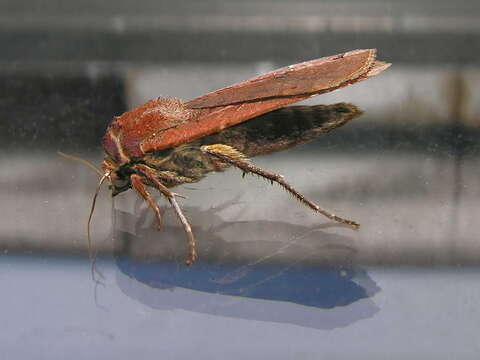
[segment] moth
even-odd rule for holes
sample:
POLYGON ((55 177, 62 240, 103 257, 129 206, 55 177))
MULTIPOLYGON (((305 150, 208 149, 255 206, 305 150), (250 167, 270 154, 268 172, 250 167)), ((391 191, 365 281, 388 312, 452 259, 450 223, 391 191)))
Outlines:
POLYGON ((156 189, 167 199, 182 224, 187 237, 188 254, 185 263, 190 266, 198 257, 195 238, 189 223, 176 200, 181 196, 171 190, 174 186, 198 182, 210 172, 222 171, 229 167, 236 167, 246 174, 254 174, 280 186, 312 210, 340 223, 355 227, 360 226, 357 222, 342 218, 321 208, 301 194, 285 181, 283 176, 257 167, 248 158, 285 149, 312 140, 341 126, 362 113, 352 104, 341 103, 332 105, 300 106, 287 107, 287 105, 347 86, 376 75, 388 68, 390 64, 376 60, 376 49, 362 49, 295 64, 207 94, 186 102, 174 98, 162 97, 154 99, 113 119, 103 139, 103 147, 107 155, 102 164, 101 178, 94 196, 88 222, 89 226, 99 189, 105 180, 109 180, 112 197, 132 188, 146 201, 155 213, 158 230, 161 229, 162 216, 147 187, 156 189))

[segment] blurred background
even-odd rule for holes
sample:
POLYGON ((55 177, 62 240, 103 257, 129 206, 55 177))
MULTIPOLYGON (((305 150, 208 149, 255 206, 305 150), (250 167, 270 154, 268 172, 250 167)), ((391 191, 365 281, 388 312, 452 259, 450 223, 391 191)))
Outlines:
POLYGON ((480 2, 472 0, 401 1, 381 0, 140 1, 0 1, 0 165, 0 251, 2 295, 0 313, 5 329, 0 338, 2 358, 59 358, 67 354, 76 360, 94 357, 150 357, 214 359, 241 358, 317 359, 322 355, 340 359, 354 356, 367 359, 442 358, 477 359, 480 349, 476 336, 480 315, 476 305, 480 299, 480 245, 476 225, 480 200, 479 139, 480 131, 480 2), (156 233, 152 214, 131 190, 112 201, 106 186, 99 198, 92 228, 99 269, 104 275, 101 286, 92 281, 86 245, 86 220, 98 176, 81 164, 61 158, 56 151, 74 154, 100 165, 103 156, 102 137, 112 117, 157 96, 173 96, 186 100, 292 63, 363 48, 377 48, 379 59, 394 64, 381 75, 342 90, 311 99, 306 104, 351 102, 365 111, 364 115, 328 136, 291 150, 253 159, 256 165, 280 173, 307 197, 339 215, 359 221, 363 226, 357 231, 331 223, 305 209, 277 187, 232 169, 176 191, 189 197, 181 203, 199 241, 200 261, 191 268, 184 267, 185 235, 166 202, 158 197, 164 211, 164 232, 156 233))

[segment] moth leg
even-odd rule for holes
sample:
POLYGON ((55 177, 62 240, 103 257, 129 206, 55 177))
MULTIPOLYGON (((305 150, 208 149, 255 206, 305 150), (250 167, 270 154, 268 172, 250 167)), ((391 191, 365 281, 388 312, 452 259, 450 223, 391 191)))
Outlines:
POLYGON ((229 146, 221 144, 217 144, 213 145, 206 145, 201 147, 202 152, 222 161, 238 168, 245 173, 252 173, 271 181, 272 183, 276 182, 306 206, 332 220, 358 228, 360 224, 354 221, 342 218, 322 209, 317 205, 306 198, 285 181, 282 175, 277 174, 266 171, 251 164, 244 154, 229 146))
POLYGON ((144 198, 153 210, 155 214, 157 221, 157 228, 160 232, 162 225, 162 220, 160 210, 157 204, 152 199, 150 194, 144 185, 141 178, 138 174, 134 174, 130 177, 133 188, 144 198))
POLYGON ((144 165, 139 164, 134 167, 143 174, 147 179, 149 183, 163 194, 167 198, 174 210, 177 216, 181 222, 187 235, 188 239, 187 243, 188 249, 188 255, 186 261, 185 260, 186 265, 191 265, 198 257, 196 246, 196 241, 193 234, 191 227, 187 219, 183 213, 175 198, 177 196, 181 197, 181 195, 175 193, 168 189, 158 178, 154 170, 144 165))

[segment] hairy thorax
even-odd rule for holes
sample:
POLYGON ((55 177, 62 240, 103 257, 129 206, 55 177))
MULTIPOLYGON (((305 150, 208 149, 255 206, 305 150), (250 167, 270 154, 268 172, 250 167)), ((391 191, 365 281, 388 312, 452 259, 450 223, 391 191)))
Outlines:
POLYGON ((197 141, 196 142, 183 145, 174 148, 151 152, 145 155, 142 160, 146 165, 163 173, 165 180, 168 180, 166 186, 173 186, 185 183, 191 183, 199 181, 208 173, 214 171, 220 171, 229 166, 216 160, 203 153, 200 148, 203 142, 197 141))

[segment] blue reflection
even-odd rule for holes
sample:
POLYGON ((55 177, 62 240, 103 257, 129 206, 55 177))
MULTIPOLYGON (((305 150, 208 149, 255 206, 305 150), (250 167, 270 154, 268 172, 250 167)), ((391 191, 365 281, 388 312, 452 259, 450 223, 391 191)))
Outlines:
POLYGON ((368 298, 378 292, 379 288, 369 279, 364 270, 340 267, 317 267, 298 264, 292 266, 277 264, 263 264, 252 267, 232 264, 217 264, 198 262, 194 267, 188 268, 177 262, 146 263, 130 259, 126 256, 121 256, 116 259, 120 270, 131 277, 149 286, 160 289, 170 289, 179 287, 211 293, 279 301, 286 301, 301 305, 323 308, 330 308, 348 305, 362 299, 368 298), (357 281, 362 278, 361 285, 357 281))

